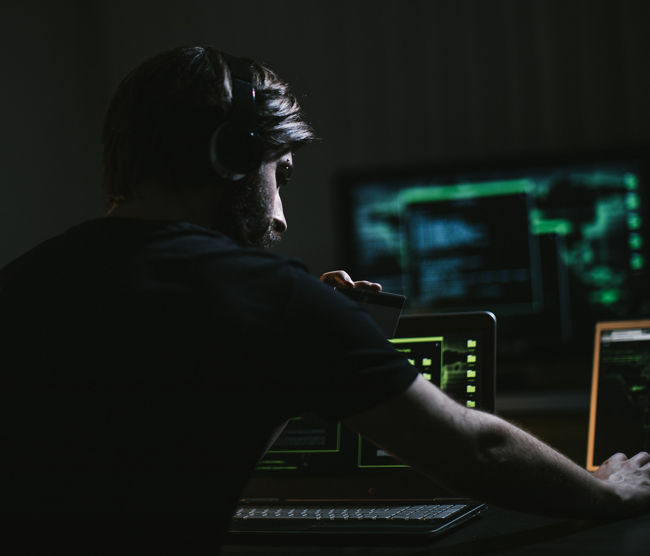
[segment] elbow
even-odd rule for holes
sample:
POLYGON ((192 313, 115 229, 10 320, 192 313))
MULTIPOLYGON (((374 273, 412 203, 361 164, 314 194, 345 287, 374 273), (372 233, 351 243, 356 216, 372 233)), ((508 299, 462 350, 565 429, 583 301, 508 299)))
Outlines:
POLYGON ((490 420, 487 422, 482 423, 475 434, 474 445, 474 458, 480 468, 484 470, 505 464, 508 460, 508 448, 509 444, 507 432, 500 424, 497 420, 490 420))
POLYGON ((436 478, 451 491, 460 495, 480 499, 485 498, 486 494, 494 483, 494 478, 502 474, 509 465, 509 444, 507 432, 496 419, 489 415, 476 413, 470 415, 463 434, 458 437, 463 439, 455 445, 453 461, 449 461, 447 466, 442 466, 439 461, 432 475, 436 478))

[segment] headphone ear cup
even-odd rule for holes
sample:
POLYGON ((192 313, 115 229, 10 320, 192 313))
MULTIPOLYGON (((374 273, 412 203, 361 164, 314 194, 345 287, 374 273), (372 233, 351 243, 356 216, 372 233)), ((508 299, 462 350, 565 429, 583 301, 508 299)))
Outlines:
POLYGON ((225 122, 216 129, 212 136, 210 143, 210 157, 212 165, 219 176, 232 181, 238 181, 261 166, 263 155, 263 146, 261 138, 254 132, 234 125, 230 122, 225 122))

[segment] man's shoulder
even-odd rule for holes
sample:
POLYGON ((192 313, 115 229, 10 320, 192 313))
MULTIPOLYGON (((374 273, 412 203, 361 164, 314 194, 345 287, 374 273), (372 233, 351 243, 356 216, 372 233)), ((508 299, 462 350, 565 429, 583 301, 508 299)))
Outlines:
POLYGON ((299 274, 308 272, 308 267, 300 258, 263 248, 243 246, 237 243, 228 236, 218 231, 202 229, 188 229, 178 237, 178 243, 186 248, 185 252, 201 267, 208 268, 216 266, 222 269, 227 266, 256 270, 260 272, 295 272, 299 274))

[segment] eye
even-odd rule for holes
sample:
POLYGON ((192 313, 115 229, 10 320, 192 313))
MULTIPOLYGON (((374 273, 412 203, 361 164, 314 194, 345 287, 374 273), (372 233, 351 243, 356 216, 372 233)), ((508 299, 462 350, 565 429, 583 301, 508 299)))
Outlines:
POLYGON ((286 185, 290 180, 293 172, 293 168, 292 164, 286 161, 282 161, 278 163, 276 171, 276 179, 278 187, 286 185))

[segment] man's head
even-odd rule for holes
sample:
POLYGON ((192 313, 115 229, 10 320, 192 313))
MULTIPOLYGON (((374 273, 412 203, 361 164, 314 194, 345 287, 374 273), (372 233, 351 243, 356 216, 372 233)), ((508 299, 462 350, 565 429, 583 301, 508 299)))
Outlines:
POLYGON ((104 149, 104 185, 109 208, 138 199, 152 187, 171 194, 185 194, 210 188, 220 188, 221 197, 214 225, 242 243, 252 245, 266 245, 275 241, 283 224, 268 215, 278 208, 268 179, 271 174, 284 180, 291 164, 291 152, 313 139, 313 132, 303 118, 298 103, 286 84, 269 68, 250 60, 240 60, 249 71, 255 93, 253 125, 262 145, 262 164, 238 182, 217 173, 210 154, 211 142, 215 131, 228 121, 233 109, 233 81, 227 56, 211 47, 194 46, 177 48, 152 57, 128 74, 120 84, 107 111, 102 138, 104 149))

